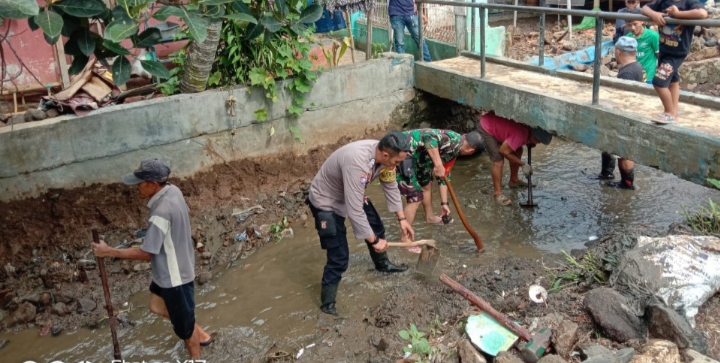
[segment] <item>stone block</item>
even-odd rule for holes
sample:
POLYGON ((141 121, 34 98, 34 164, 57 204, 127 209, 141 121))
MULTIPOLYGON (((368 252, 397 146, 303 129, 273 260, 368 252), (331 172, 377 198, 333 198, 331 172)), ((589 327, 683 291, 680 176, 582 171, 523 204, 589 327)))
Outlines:
POLYGON ((645 333, 645 328, 642 322, 632 311, 628 306, 625 297, 616 291, 610 288, 599 288, 591 291, 585 296, 583 303, 595 322, 597 323, 609 338, 618 342, 625 342, 632 339, 639 339, 644 337, 645 333))

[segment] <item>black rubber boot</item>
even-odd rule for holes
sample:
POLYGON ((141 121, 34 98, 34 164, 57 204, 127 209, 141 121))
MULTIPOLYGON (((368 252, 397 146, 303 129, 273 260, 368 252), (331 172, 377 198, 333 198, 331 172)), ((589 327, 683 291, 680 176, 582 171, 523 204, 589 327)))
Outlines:
POLYGON ((321 309, 324 313, 336 316, 338 316, 335 306, 335 302, 338 286, 339 285, 323 285, 321 289, 321 309))
POLYGON ((600 174, 596 178, 599 180, 610 180, 615 179, 614 172, 616 165, 616 161, 614 157, 608 153, 604 152, 602 154, 602 163, 601 170, 600 174))
POLYGON ((408 269, 408 267, 404 265, 400 266, 396 266, 390 262, 386 252, 380 253, 376 252, 372 246, 368 244, 368 247, 371 258, 375 265, 376 270, 382 272, 393 273, 402 272, 408 269))
POLYGON ((626 170, 620 169, 621 179, 619 182, 607 182, 606 185, 613 187, 622 189, 635 190, 636 188, 634 184, 634 169, 626 170))

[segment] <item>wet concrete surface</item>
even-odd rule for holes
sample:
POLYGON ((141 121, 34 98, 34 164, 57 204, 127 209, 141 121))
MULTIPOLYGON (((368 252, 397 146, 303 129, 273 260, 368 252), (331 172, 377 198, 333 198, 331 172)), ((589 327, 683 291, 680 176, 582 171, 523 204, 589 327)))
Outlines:
MULTIPOLYGON (((685 181, 653 169, 638 166, 636 173, 637 191, 614 190, 588 178, 599 170, 600 152, 581 145, 557 139, 549 147, 537 147, 533 154, 534 178, 539 184, 534 190, 536 210, 517 207, 516 201, 525 199, 525 190, 506 188, 505 195, 513 199, 515 204, 503 207, 493 203, 490 173, 491 161, 485 156, 459 160, 454 167, 452 182, 468 219, 484 240, 487 252, 480 255, 466 252, 473 244, 452 206, 455 223, 448 226, 433 226, 422 223, 424 217, 421 211, 415 224, 417 238, 435 238, 444 253, 435 274, 465 265, 486 264, 505 256, 521 256, 536 260, 545 254, 580 248, 593 236, 598 236, 623 224, 638 223, 653 227, 664 227, 683 219, 683 206, 693 211, 710 198, 720 202, 720 193, 685 181)), ((314 343, 319 345, 317 331, 328 323, 328 317, 318 314, 320 279, 325 259, 310 221, 294 225, 295 238, 272 243, 245 260, 238 260, 233 267, 218 266, 213 270, 216 277, 208 285, 196 286, 197 321, 211 331, 219 332, 222 338, 210 348, 205 350, 203 358, 213 361, 246 361, 265 352, 275 341, 296 350, 314 343)), ((17 334, 0 336, 11 341, 1 352, 6 361, 19 362, 30 360, 41 362, 110 361, 112 346, 108 327, 92 331, 82 329, 75 332, 65 332, 57 337, 39 337, 35 328, 17 334)), ((183 345, 173 334, 169 323, 149 313, 147 309, 149 293, 143 292, 133 296, 125 307, 136 326, 121 327, 119 334, 124 359, 129 362, 187 360, 183 345)), ((349 319, 362 319, 364 308, 382 303, 385 291, 419 277, 412 273, 385 275, 375 272, 363 243, 350 238, 351 260, 338 295, 338 309, 349 319)), ((387 212, 380 187, 371 185, 368 192, 387 224, 389 240, 399 240, 396 219, 387 212)), ((389 252, 392 260, 413 265, 418 256, 401 249, 389 252)), ((302 360, 313 361, 313 348, 307 348, 302 360)), ((504 186, 508 184, 508 170, 506 165, 504 186)), ((435 199, 436 213, 440 203, 435 199)))

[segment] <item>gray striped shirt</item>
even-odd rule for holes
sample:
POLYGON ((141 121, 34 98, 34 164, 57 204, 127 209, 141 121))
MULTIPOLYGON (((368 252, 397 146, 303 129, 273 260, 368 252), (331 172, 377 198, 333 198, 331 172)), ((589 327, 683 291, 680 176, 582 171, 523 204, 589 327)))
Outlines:
POLYGON ((179 188, 173 185, 167 185, 152 197, 148 203, 148 208, 150 209, 147 232, 141 249, 153 255, 151 261, 153 281, 162 288, 176 287, 195 280, 195 273, 194 269, 195 259, 190 226, 189 209, 179 188))

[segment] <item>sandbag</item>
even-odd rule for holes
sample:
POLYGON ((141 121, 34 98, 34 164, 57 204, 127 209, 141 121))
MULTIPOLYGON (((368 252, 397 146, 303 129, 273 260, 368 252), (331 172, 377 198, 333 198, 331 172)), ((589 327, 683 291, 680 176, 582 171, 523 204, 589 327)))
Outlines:
POLYGON ((664 303, 685 317, 694 329, 695 325, 694 318, 702 304, 720 290, 720 239, 716 237, 704 236, 671 235, 658 238, 638 237, 638 245, 623 256, 619 261, 618 266, 610 279, 610 285, 626 297, 633 311, 639 316, 643 315, 648 304, 664 303))

